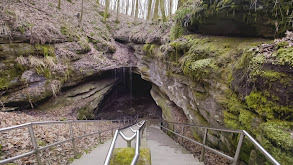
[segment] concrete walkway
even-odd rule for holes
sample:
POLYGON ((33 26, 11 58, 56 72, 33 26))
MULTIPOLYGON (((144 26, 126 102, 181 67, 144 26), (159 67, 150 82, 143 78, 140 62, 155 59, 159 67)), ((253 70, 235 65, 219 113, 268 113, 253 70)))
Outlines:
MULTIPOLYGON (((161 131, 159 127, 154 125, 148 125, 141 141, 141 148, 150 148, 151 152, 151 159, 152 165, 203 165, 203 163, 200 163, 197 158, 194 158, 192 154, 191 154, 184 148, 178 144, 167 135, 161 131)), ((84 155, 79 159, 75 160, 71 165, 103 165, 112 140, 112 139, 100 145, 89 153, 84 155)), ((115 148, 127 148, 127 143, 119 135, 116 142, 115 148)), ((134 134, 130 130, 130 129, 122 130, 126 136, 130 136, 134 134)), ((132 147, 135 147, 135 140, 132 141, 132 147)), ((135 126, 134 129, 138 129, 135 126)))
MULTIPOLYGON (((93 149, 90 153, 82 155, 81 158, 75 160, 70 164, 73 165, 103 165, 108 152, 110 146, 112 141, 112 139, 107 141, 103 144, 98 145, 97 147, 93 149)), ((127 142, 123 140, 121 136, 118 136, 115 146, 115 148, 126 148, 127 146, 127 142)), ((133 135, 133 133, 130 129, 126 129, 121 131, 128 137, 133 135)), ((133 140, 132 143, 132 147, 135 147, 135 140, 133 140)), ((138 127, 133 127, 133 129, 138 129, 138 127)), ((142 145, 143 147, 143 144, 142 145)))
POLYGON ((146 140, 147 138, 147 143, 151 151, 151 159, 152 165, 204 165, 188 151, 183 147, 177 143, 166 134, 160 130, 161 129, 157 126, 152 126, 152 125, 147 127, 146 133, 147 135, 146 140))

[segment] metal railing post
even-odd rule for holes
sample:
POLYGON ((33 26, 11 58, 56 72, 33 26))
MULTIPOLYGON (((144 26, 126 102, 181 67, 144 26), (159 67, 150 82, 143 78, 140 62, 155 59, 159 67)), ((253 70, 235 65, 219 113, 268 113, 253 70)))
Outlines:
POLYGON ((131 148, 131 141, 127 141, 127 147, 130 148, 131 148))
POLYGON ((99 143, 102 144, 101 133, 99 130, 99 143))
POLYGON ((74 135, 73 130, 73 124, 72 126, 73 122, 73 121, 69 123, 70 129, 70 136, 72 140, 73 151, 74 153, 74 158, 77 158, 77 152, 76 148, 74 135))
POLYGON ((36 158, 37 162, 38 165, 39 165, 43 164, 41 163, 41 159, 39 153, 37 141, 36 142, 35 136, 32 125, 32 122, 28 127, 29 133, 31 138, 31 142, 32 142, 35 153, 36 158))
POLYGON ((183 146, 184 137, 183 139, 184 133, 184 126, 182 124, 182 134, 183 136, 181 138, 181 143, 183 146))
POLYGON ((204 161, 205 153, 205 146, 207 137, 207 133, 208 129, 206 128, 205 127, 204 140, 203 138, 202 150, 200 160, 200 162, 203 162, 204 161))
POLYGON ((111 134, 113 138, 114 136, 114 131, 113 126, 111 129, 111 134))
POLYGON ((244 137, 244 136, 243 132, 241 132, 239 140, 235 154, 232 165, 237 165, 239 157, 240 152, 242 145, 244 137))

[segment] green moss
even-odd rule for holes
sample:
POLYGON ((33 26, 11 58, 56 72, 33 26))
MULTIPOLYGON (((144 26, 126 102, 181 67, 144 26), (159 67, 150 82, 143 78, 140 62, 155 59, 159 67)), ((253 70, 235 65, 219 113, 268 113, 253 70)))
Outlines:
POLYGON ((43 55, 44 57, 48 56, 55 57, 55 50, 53 46, 49 45, 44 45, 36 44, 35 47, 36 52, 39 54, 43 55))
POLYGON ((284 42, 279 42, 277 45, 277 49, 282 48, 284 48, 290 45, 289 44, 287 41, 282 41, 284 42))
POLYGON ((283 79, 284 78, 286 78, 286 74, 278 72, 272 71, 268 70, 270 71, 265 71, 261 73, 261 77, 262 77, 272 82, 277 81, 279 81, 283 79))
POLYGON ((188 76, 194 79, 195 80, 200 80, 204 78, 206 78, 211 74, 213 70, 217 69, 217 67, 215 64, 214 60, 210 58, 208 59, 196 60, 198 61, 193 60, 189 58, 185 58, 185 60, 182 65, 182 68, 184 75, 188 76))
POLYGON ((182 36, 184 33, 184 29, 180 23, 175 23, 174 26, 172 26, 170 33, 170 40, 173 41, 178 38, 182 36))
POLYGON ((11 68, 3 70, 0 73, 0 90, 7 89, 11 87, 14 83, 12 81, 17 78, 21 76, 24 70, 23 69, 16 66, 17 65, 12 63, 14 66, 11 68))
MULTIPOLYGON (((110 162, 110 165, 127 165, 131 164, 132 161, 135 154, 135 148, 118 148, 114 149, 112 158, 110 162)), ((149 148, 141 148, 140 150, 140 154, 139 159, 137 163, 137 165, 150 165, 151 163, 151 153, 149 148)))
POLYGON ((264 148, 268 150, 281 164, 290 165, 293 163, 293 156, 292 158, 293 150, 293 141, 290 134, 292 132, 293 128, 293 123, 291 122, 282 121, 276 120, 272 120, 272 121, 265 123, 261 125, 262 130, 262 134, 256 137, 260 140, 260 141, 264 148))
POLYGON ((274 97, 269 95, 269 93, 260 92, 256 91, 252 91, 249 96, 246 96, 245 98, 248 108, 256 112, 265 119, 275 119, 292 120, 293 118, 292 111, 293 113, 293 107, 286 106, 280 105, 275 101, 273 100, 277 100, 274 97))
POLYGON ((261 74, 263 65, 265 61, 266 60, 264 55, 258 55, 254 57, 253 57, 250 62, 249 67, 250 75, 252 76, 256 76, 261 74))
POLYGON ((278 49, 277 53, 274 54, 274 57, 276 57, 277 63, 275 63, 279 65, 283 65, 287 64, 291 66, 292 68, 293 66, 293 47, 289 47, 291 48, 282 48, 278 49))
POLYGON ((156 52, 156 50, 157 50, 159 46, 155 44, 145 44, 143 48, 143 49, 147 56, 151 57, 155 56, 156 52))

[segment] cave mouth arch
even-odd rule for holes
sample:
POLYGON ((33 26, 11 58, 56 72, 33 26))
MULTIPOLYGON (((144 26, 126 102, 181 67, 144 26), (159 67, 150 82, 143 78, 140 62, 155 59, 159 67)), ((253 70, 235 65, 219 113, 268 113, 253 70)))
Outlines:
POLYGON ((162 115, 162 111, 160 107, 156 103, 153 99, 150 93, 152 87, 152 83, 145 80, 141 78, 141 75, 135 72, 136 68, 119 68, 107 73, 107 76, 111 76, 115 77, 116 81, 115 85, 112 89, 104 98, 94 112, 95 116, 95 119, 101 119, 114 120, 126 118, 139 118, 160 119, 162 115))

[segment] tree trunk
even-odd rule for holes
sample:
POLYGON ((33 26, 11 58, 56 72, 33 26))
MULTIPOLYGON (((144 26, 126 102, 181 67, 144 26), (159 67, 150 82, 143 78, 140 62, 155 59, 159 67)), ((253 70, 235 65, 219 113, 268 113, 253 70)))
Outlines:
POLYGON ((61 9, 61 0, 59 0, 58 5, 58 9, 61 9))
POLYGON ((169 14, 170 20, 172 17, 172 10, 173 4, 173 0, 170 0, 169 9, 169 14))
POLYGON ((120 4, 120 0, 117 0, 117 11, 116 20, 118 23, 119 19, 119 12, 120 4))
POLYGON ((157 19, 159 14, 158 15, 159 11, 159 1, 161 0, 155 0, 155 7, 154 12, 153 19, 157 19))
POLYGON ((82 20, 83 14, 83 8, 84 0, 82 0, 81 8, 81 12, 79 22, 79 26, 81 27, 82 20))
POLYGON ((134 16, 135 12, 134 10, 135 8, 134 9, 135 0, 132 0, 132 7, 131 16, 134 16))
POLYGON ((126 15, 128 15, 129 4, 129 0, 126 0, 126 15))
POLYGON ((147 20, 151 19, 150 18, 151 12, 152 3, 152 0, 148 0, 148 9, 147 13, 148 11, 147 16, 147 20))
POLYGON ((166 22, 167 21, 165 11, 165 0, 160 0, 160 7, 162 16, 163 22, 166 22))
POLYGON ((135 19, 139 18, 138 17, 139 5, 138 1, 139 2, 140 1, 136 0, 135 14, 135 19))
POLYGON ((104 18, 103 22, 104 21, 105 24, 107 19, 108 14, 109 2, 109 0, 105 0, 105 7, 104 18))

